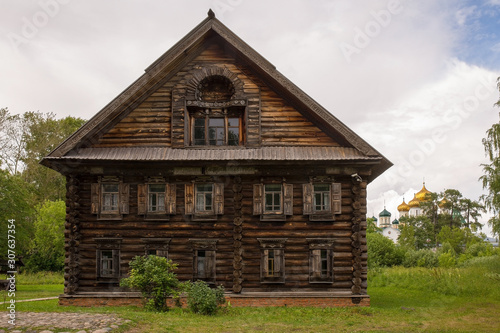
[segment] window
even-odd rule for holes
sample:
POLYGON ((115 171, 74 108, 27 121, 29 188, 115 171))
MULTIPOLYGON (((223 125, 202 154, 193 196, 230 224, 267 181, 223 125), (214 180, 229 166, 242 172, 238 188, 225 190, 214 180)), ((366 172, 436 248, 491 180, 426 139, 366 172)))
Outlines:
POLYGON ((237 146, 243 144, 243 137, 242 124, 246 101, 242 100, 238 100, 234 98, 235 90, 232 82, 228 77, 221 75, 212 75, 203 79, 196 88, 195 100, 188 100, 188 104, 190 136, 190 146, 237 146))
POLYGON ((259 238, 261 249, 261 283, 285 283, 285 266, 284 247, 287 240, 286 238, 281 238, 267 239, 259 238))
POLYGON ((96 243, 97 248, 96 257, 96 275, 98 280, 101 281, 117 282, 119 278, 120 274, 120 252, 121 238, 95 238, 94 240, 96 243))
POLYGON ((102 207, 101 211, 104 212, 118 212, 119 187, 119 184, 102 184, 102 207))
POLYGON ((284 221, 287 215, 293 215, 293 184, 279 184, 254 184, 253 213, 255 215, 261 215, 261 220, 276 221, 284 221))
POLYGON ((165 184, 148 184, 148 212, 154 213, 155 212, 165 212, 165 194, 166 188, 165 184))
POLYGON ((309 246, 310 257, 309 261, 310 273, 310 283, 329 283, 333 282, 333 239, 324 239, 318 238, 316 239, 307 239, 309 246))
POLYGON ((304 215, 309 215, 310 221, 330 221, 334 220, 334 214, 341 214, 341 183, 309 183, 307 184, 303 184, 303 207, 304 215))
POLYGON ((268 213, 269 212, 281 212, 282 206, 282 188, 281 184, 265 184, 264 187, 264 191, 265 203, 264 212, 268 213))
POLYGON ((331 210, 330 205, 331 207, 330 198, 330 185, 326 184, 314 184, 313 187, 313 211, 316 212, 323 212, 327 211, 328 212, 331 210))
POLYGON ((99 219, 121 219, 123 214, 129 214, 129 185, 125 184, 116 177, 100 177, 99 182, 91 185, 91 214, 97 214, 99 219))
POLYGON ((244 112, 238 108, 224 109, 207 109, 203 111, 191 112, 191 145, 198 146, 237 146, 242 144, 242 130, 241 132, 242 122, 241 116, 244 112))
POLYGON ((213 212, 213 184, 195 184, 196 207, 196 212, 213 212))
POLYGON ((110 276, 110 277, 114 276, 114 272, 116 267, 114 267, 113 257, 113 251, 111 250, 102 250, 101 253, 101 275, 102 277, 106 276, 110 276))
POLYGON ((145 255, 154 255, 168 258, 169 242, 170 244, 171 238, 142 238, 141 240, 143 244, 144 242, 145 255))
POLYGON ((193 280, 201 280, 205 281, 209 283, 215 283, 216 279, 216 246, 217 240, 211 239, 189 239, 190 242, 193 249, 193 280))
POLYGON ((161 220, 168 220, 170 215, 176 214, 176 185, 165 183, 163 179, 153 180, 147 184, 138 184, 138 215, 145 215, 146 219, 161 220))
POLYGON ((193 183, 185 185, 185 213, 199 219, 211 220, 216 219, 216 216, 223 214, 224 208, 224 186, 220 183, 193 183))

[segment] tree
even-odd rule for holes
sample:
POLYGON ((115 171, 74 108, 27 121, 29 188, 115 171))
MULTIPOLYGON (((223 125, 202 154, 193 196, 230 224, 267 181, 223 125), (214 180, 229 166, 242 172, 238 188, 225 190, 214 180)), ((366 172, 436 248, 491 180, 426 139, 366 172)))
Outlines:
POLYGON ((35 271, 61 271, 64 266, 64 227, 66 211, 65 201, 48 201, 37 206, 36 211, 36 218, 34 224, 34 238, 31 245, 30 257, 27 262, 28 269, 35 271))
POLYGON ((135 256, 130 263, 130 276, 121 280, 120 285, 124 287, 135 288, 141 292, 146 302, 145 306, 148 310, 165 312, 168 308, 166 301, 168 297, 172 295, 176 296, 178 291, 179 283, 177 276, 174 272, 178 266, 165 258, 153 255, 147 256, 135 256))
POLYGON ((466 223, 466 227, 471 229, 473 231, 477 231, 482 228, 482 224, 478 222, 478 218, 481 217, 481 213, 485 213, 486 211, 485 206, 480 203, 481 202, 471 200, 464 197, 461 201, 461 206, 463 210, 463 214, 465 217, 466 223))
POLYGON ((377 227, 376 223, 374 219, 375 218, 367 218, 367 228, 366 232, 368 233, 381 232, 382 230, 381 228, 377 227))
POLYGON ((372 268, 379 266, 392 266, 401 264, 404 256, 404 251, 399 247, 394 244, 393 241, 383 236, 382 234, 376 232, 374 233, 367 233, 368 260, 368 267, 372 268))
POLYGON ((43 202, 46 200, 59 200, 64 199, 66 191, 65 188, 65 178, 60 174, 54 170, 50 169, 39 164, 42 158, 48 154, 75 131, 85 123, 84 119, 76 118, 70 116, 62 119, 56 119, 54 114, 50 113, 43 114, 39 112, 27 112, 22 116, 28 127, 28 131, 25 134, 24 140, 25 144, 24 148, 25 152, 22 160, 25 166, 23 176, 27 182, 34 184, 38 202, 43 202))
POLYGON ((8 171, 0 169, 0 233, 3 238, 0 242, 0 251, 1 255, 7 255, 7 221, 14 220, 16 233, 15 234, 16 246, 15 250, 17 256, 23 256, 28 252, 30 241, 33 237, 33 221, 32 216, 34 211, 32 205, 32 193, 30 184, 25 183, 19 175, 11 175, 8 171))
POLYGON ((23 117, 16 115, 10 115, 8 108, 2 108, 0 111, 0 165, 11 174, 15 175, 22 169, 22 160, 24 156, 24 152, 26 133, 28 129, 28 125, 23 117))
POLYGON ((400 217, 401 233, 398 241, 400 245, 409 249, 421 249, 435 246, 435 231, 434 224, 428 216, 420 215, 421 216, 404 217, 400 217))
MULTIPOLYGON (((489 219, 488 223, 492 228, 493 234, 500 235, 500 121, 491 127, 486 133, 486 137, 482 141, 486 154, 490 161, 490 164, 482 164, 484 175, 480 177, 484 189, 488 189, 488 193, 482 197, 487 208, 493 211, 493 217, 489 219)), ((497 81, 497 86, 500 91, 500 77, 497 81)), ((500 100, 495 105, 500 107, 500 100)))

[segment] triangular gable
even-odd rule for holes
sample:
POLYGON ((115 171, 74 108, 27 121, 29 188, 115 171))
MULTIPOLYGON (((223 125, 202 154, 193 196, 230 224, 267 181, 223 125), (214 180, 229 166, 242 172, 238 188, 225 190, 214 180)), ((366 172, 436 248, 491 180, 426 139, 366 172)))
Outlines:
POLYGON ((146 69, 144 74, 107 105, 76 132, 47 156, 51 158, 62 157, 75 148, 84 147, 89 147, 97 134, 105 131, 125 117, 148 96, 164 82, 177 73, 179 69, 195 57, 204 40, 214 34, 218 35, 244 59, 257 72, 264 82, 281 96, 285 96, 292 105, 313 120, 322 130, 333 136, 342 137, 345 142, 367 156, 382 158, 381 164, 377 168, 379 173, 391 166, 391 163, 365 141, 329 112, 279 72, 274 66, 236 35, 216 18, 210 10, 208 17, 146 69))

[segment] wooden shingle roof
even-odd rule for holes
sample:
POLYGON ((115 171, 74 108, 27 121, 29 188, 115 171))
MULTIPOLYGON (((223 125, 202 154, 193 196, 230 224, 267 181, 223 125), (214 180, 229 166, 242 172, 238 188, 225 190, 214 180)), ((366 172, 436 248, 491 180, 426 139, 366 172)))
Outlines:
POLYGON ((145 73, 108 104, 77 131, 42 160, 42 164, 53 168, 53 162, 80 159, 111 159, 112 155, 122 158, 148 156, 167 156, 171 159, 190 158, 203 160, 210 156, 226 159, 232 156, 236 159, 246 156, 257 159, 272 153, 281 158, 286 159, 293 155, 295 159, 329 159, 333 161, 340 160, 379 160, 373 171, 373 179, 393 164, 333 115, 279 72, 274 66, 217 19, 210 11, 209 16, 146 69, 145 73), (235 150, 231 149, 219 150, 217 154, 213 150, 157 148, 106 148, 111 150, 100 150, 90 147, 100 133, 110 128, 129 113, 162 82, 176 74, 188 54, 213 35, 220 37, 240 58, 245 60, 261 78, 279 94, 297 106, 327 133, 333 133, 347 143, 349 147, 318 147, 312 148, 296 147, 288 150, 283 147, 272 147, 235 150))

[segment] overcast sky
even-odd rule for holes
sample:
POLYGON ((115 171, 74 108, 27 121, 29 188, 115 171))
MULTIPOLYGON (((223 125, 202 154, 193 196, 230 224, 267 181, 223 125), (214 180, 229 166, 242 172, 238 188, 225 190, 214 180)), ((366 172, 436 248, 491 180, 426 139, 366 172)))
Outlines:
POLYGON ((401 0, 301 0, 199 0, 195 1, 109 0, 0 0, 0 107, 8 107, 13 114, 31 111, 52 112, 59 117, 76 116, 89 119, 141 75, 148 66, 206 17, 209 7, 222 22, 277 67, 280 71, 393 162, 394 166, 368 186, 368 216, 378 215, 385 203, 393 218, 398 217, 396 208, 404 197, 407 203, 421 187, 424 179, 429 190, 435 192, 450 188, 459 189, 467 198, 478 199, 483 191, 478 179, 482 173, 481 163, 487 162, 481 142, 486 130, 499 119, 499 109, 492 105, 500 98, 495 79, 500 75, 500 0, 421 0, 417 1, 401 0))

